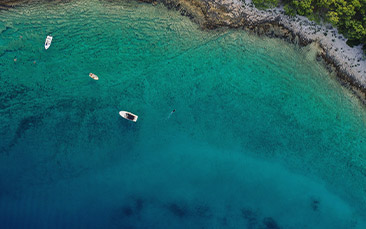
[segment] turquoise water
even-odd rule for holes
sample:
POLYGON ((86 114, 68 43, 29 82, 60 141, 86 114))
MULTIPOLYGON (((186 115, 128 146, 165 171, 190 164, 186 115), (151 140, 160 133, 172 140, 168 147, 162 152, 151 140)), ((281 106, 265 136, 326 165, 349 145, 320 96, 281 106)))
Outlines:
POLYGON ((92 0, 81 0, 67 3, 30 5, 0 12, 0 228, 296 228, 365 228, 366 193, 366 112, 359 102, 315 61, 315 51, 310 47, 300 49, 279 40, 255 37, 239 30, 202 31, 188 19, 163 7, 124 1, 113 2, 92 0), (119 110, 128 110, 140 116, 137 123, 128 122, 118 115, 119 110), (49 33, 54 37, 51 47, 46 52, 43 42, 49 33), (99 81, 94 81, 88 75, 91 71, 99 76, 99 81))

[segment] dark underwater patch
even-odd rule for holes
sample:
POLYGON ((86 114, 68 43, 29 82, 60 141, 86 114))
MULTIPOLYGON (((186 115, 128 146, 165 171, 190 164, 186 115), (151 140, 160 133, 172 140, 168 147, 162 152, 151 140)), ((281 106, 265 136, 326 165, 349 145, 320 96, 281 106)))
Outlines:
POLYGON ((19 138, 22 137, 25 132, 26 131, 36 125, 40 123, 42 119, 41 117, 37 116, 30 116, 23 118, 18 125, 15 135, 15 138, 19 138))
POLYGON ((248 229, 252 229, 257 228, 258 224, 258 217, 256 213, 249 209, 242 209, 241 212, 243 217, 247 222, 247 227, 248 229))
POLYGON ((135 208, 136 212, 140 213, 143 209, 144 205, 144 201, 142 199, 138 198, 134 200, 135 204, 135 208))
POLYGON ((195 207, 195 213, 198 217, 205 218, 211 218, 213 215, 211 209, 206 205, 199 205, 195 207))
POLYGON ((122 219, 132 217, 134 216, 134 212, 131 206, 127 205, 125 206, 123 206, 116 209, 113 214, 113 220, 119 221, 117 220, 122 219))
POLYGON ((10 142, 7 147, 3 148, 2 151, 7 152, 9 152, 11 149, 13 147, 18 143, 19 139, 23 137, 26 131, 32 128, 41 124, 43 119, 42 116, 28 116, 26 117, 25 117, 19 122, 16 130, 14 136, 10 142))
POLYGON ((144 207, 144 200, 140 198, 131 198, 126 205, 122 206, 118 211, 117 209, 117 214, 121 217, 131 217, 136 215, 140 215, 140 214, 144 207))
POLYGON ((133 215, 133 211, 131 207, 127 206, 122 209, 123 216, 124 216, 128 217, 133 215))
MULTIPOLYGON (((6 83, 2 83, 1 87, 4 91, 3 90, 0 94, 0 109, 4 109, 10 106, 9 103, 9 102, 13 101, 18 97, 20 97, 25 98, 28 92, 32 90, 32 89, 29 88, 22 85, 17 86, 11 85, 5 82, 6 83)), ((19 99, 17 100, 22 101, 21 99, 19 100, 19 99)))
MULTIPOLYGON (((136 228, 134 225, 134 220, 131 220, 128 218, 133 216, 133 214, 129 215, 129 213, 128 212, 126 217, 126 215, 125 209, 127 208, 123 207, 115 210, 112 214, 110 220, 110 224, 111 228, 116 228, 131 229, 136 228)), ((128 209, 127 211, 129 211, 128 209)))
POLYGON ((318 199, 312 199, 311 202, 311 207, 313 211, 318 211, 320 202, 318 199))
POLYGON ((122 229, 129 228, 136 228, 136 223, 139 219, 140 221, 141 214, 146 204, 144 199, 141 198, 129 197, 123 205, 117 208, 112 212, 111 219, 111 224, 115 226, 113 227, 120 228, 124 228, 122 229))
POLYGON ((267 217, 263 219, 263 224, 265 225, 266 229, 280 229, 280 228, 277 223, 274 219, 270 217, 267 217))
POLYGON ((178 205, 179 204, 173 203, 168 205, 168 210, 174 215, 181 218, 184 217, 186 217, 188 215, 188 211, 186 207, 178 205))

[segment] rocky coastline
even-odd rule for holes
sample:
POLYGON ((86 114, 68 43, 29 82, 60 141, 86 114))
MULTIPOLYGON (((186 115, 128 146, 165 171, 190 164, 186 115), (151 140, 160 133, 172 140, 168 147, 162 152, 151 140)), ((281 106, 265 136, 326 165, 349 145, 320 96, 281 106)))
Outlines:
MULTIPOLYGON (((312 44, 317 48, 317 60, 325 63, 326 67, 330 72, 335 74, 342 85, 350 89, 360 100, 366 106, 366 59, 360 47, 349 47, 346 43, 346 39, 334 28, 329 25, 320 26, 301 16, 291 17, 285 15, 282 8, 276 8, 268 10, 258 10, 252 5, 251 0, 244 2, 240 0, 139 0, 154 5, 161 3, 170 9, 174 9, 178 11, 183 15, 188 17, 203 29, 215 29, 219 27, 225 27, 241 29, 260 35, 282 39, 300 46, 306 46, 312 44)), ((0 2, 0 9, 8 9, 20 5, 32 2, 32 0, 5 0, 0 2)), ((60 2, 66 2, 71 0, 54 0, 55 3, 60 2)))
POLYGON ((329 25, 323 26, 318 25, 303 17, 297 16, 296 18, 285 15, 283 9, 279 8, 268 10, 259 10, 253 7, 250 2, 243 2, 239 0, 141 0, 155 5, 161 3, 170 9, 178 10, 182 15, 187 16, 200 25, 201 29, 214 29, 219 27, 240 28, 259 35, 282 39, 300 46, 306 46, 312 44, 317 48, 317 60, 323 62, 331 73, 334 73, 341 84, 351 90, 360 100, 366 106, 366 59, 360 46, 351 48, 346 43, 346 39, 334 28, 329 25))

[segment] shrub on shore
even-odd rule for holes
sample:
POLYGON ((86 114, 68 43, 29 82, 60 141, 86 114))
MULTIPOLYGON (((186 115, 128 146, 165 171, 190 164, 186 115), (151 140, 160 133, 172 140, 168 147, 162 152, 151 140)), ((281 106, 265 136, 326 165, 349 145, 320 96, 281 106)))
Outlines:
MULTIPOLYGON (((328 22, 337 27, 340 32, 348 39, 348 44, 352 46, 362 44, 366 51, 366 0, 283 0, 285 13, 291 16, 295 16, 297 14, 308 17, 311 20, 328 22)), ((254 5, 258 8, 262 9, 275 7, 279 4, 278 0, 253 0, 254 5)))
POLYGON ((362 44, 366 49, 366 0, 284 0, 285 6, 285 12, 289 15, 293 15, 297 14, 308 17, 311 19, 316 18, 320 18, 325 21, 330 23, 337 27, 339 31, 349 39, 347 43, 352 46, 362 44))
POLYGON ((254 0, 252 1, 257 8, 261 9, 272 8, 278 6, 279 2, 278 0, 254 0))

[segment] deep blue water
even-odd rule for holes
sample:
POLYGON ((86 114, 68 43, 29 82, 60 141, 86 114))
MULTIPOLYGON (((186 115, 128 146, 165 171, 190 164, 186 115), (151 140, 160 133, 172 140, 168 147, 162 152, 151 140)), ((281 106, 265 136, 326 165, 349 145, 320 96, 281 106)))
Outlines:
POLYGON ((66 3, 46 3, 29 5, 0 12, 0 228, 365 228, 366 180, 366 109, 327 72, 323 66, 315 61, 314 47, 299 48, 276 39, 258 38, 240 30, 221 29, 214 31, 203 31, 186 18, 163 7, 124 1, 113 2, 92 0, 82 0, 66 3), (128 110, 140 116, 137 123, 128 122, 118 115, 119 110, 128 110), (43 41, 51 33, 54 38, 51 46, 46 52, 43 41), (89 71, 98 74, 99 82, 88 77, 89 71))

